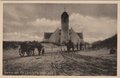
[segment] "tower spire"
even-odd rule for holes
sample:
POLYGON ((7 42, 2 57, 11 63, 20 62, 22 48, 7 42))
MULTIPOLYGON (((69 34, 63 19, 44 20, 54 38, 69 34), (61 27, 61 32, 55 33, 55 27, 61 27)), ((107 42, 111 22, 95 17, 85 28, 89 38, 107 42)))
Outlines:
POLYGON ((64 12, 66 12, 66 9, 64 5, 64 12))
POLYGON ((61 16, 61 43, 67 43, 67 42, 69 39, 69 15, 68 14, 65 10, 65 9, 64 7, 64 11, 61 16))

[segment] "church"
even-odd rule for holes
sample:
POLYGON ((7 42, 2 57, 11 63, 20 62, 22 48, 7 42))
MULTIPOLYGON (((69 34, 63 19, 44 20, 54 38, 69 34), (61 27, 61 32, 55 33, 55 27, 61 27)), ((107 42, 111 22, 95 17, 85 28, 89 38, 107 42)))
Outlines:
POLYGON ((45 32, 44 35, 44 41, 48 42, 59 43, 57 44, 62 44, 66 43, 70 40, 75 44, 73 45, 78 45, 84 41, 83 38, 83 33, 82 32, 78 33, 80 32, 75 32, 71 27, 69 30, 69 16, 67 12, 65 11, 64 11, 61 16, 61 28, 60 29, 58 28, 53 32, 49 33, 51 32, 45 32))

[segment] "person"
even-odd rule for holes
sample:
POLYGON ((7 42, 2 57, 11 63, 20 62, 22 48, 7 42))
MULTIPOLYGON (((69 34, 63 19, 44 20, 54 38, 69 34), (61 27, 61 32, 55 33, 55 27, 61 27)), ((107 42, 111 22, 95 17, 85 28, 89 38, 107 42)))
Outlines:
POLYGON ((72 51, 74 51, 74 44, 70 39, 68 43, 69 51, 72 47, 72 51))
POLYGON ((115 54, 116 50, 113 48, 110 49, 110 54, 115 54))
POLYGON ((80 50, 82 50, 82 47, 83 45, 80 41, 80 50))
POLYGON ((41 50, 43 55, 44 55, 45 50, 44 46, 41 50))
POLYGON ((79 44, 78 43, 76 44, 77 50, 79 50, 79 44))

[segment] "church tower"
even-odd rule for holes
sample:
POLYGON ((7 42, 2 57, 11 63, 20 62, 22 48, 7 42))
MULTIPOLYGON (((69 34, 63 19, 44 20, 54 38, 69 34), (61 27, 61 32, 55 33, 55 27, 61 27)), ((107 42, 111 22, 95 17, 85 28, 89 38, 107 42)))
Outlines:
POLYGON ((55 32, 51 33, 45 33, 44 36, 44 40, 47 40, 45 41, 50 42, 62 44, 67 43, 70 39, 72 41, 74 45, 79 45, 80 43, 84 43, 83 36, 82 32, 77 32, 77 33, 72 29, 74 28, 69 29, 69 16, 67 12, 65 10, 61 15, 61 29, 57 28, 55 32))
POLYGON ((61 43, 66 43, 69 39, 69 17, 68 13, 64 11, 61 16, 61 43))

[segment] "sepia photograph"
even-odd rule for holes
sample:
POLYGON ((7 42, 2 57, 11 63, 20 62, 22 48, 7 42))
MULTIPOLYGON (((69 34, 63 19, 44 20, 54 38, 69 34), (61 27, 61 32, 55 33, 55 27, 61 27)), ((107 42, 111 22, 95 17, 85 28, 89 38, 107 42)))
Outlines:
POLYGON ((88 4, 82 3, 4 3, 3 6, 3 56, 2 74, 5 76, 12 75, 10 76, 20 75, 25 76, 29 75, 34 76, 117 76, 117 19, 117 4, 113 3, 109 4, 97 4, 91 3, 93 4, 86 3, 88 4))

